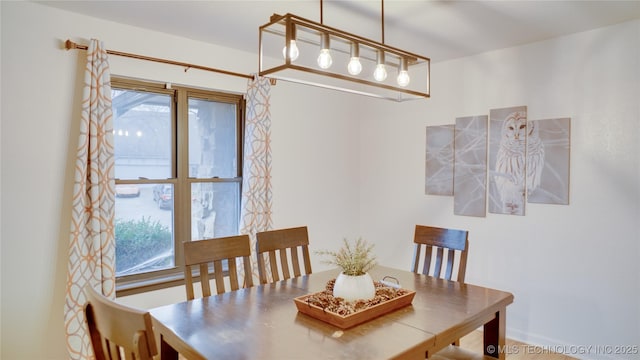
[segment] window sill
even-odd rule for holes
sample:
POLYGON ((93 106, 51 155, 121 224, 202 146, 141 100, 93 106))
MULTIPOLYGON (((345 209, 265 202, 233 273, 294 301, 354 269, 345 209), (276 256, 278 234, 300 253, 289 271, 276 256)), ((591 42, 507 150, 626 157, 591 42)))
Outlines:
MULTIPOLYGON (((116 280, 116 297, 120 297, 138 294, 173 287, 185 285, 184 272, 172 272, 149 277, 144 279, 126 280, 124 279, 116 280)), ((200 281, 200 273, 197 269, 193 274, 193 279, 194 283, 200 281)), ((228 267, 225 261, 223 264, 223 276, 229 276, 228 267)), ((209 278, 213 280, 214 276, 213 267, 209 266, 209 278)))
POLYGON ((116 297, 119 297, 137 294, 157 290, 178 286, 184 285, 184 273, 175 273, 173 274, 168 274, 140 280, 124 280, 116 281, 116 297))

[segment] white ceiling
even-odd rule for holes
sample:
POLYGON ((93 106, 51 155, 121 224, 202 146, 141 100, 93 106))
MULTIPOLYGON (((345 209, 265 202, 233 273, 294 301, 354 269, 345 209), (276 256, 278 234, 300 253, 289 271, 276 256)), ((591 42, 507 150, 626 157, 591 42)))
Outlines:
MULTIPOLYGON (((384 4, 385 44, 425 56, 436 62, 547 39, 640 18, 640 0, 614 1, 553 1, 532 1, 510 0, 495 1, 425 0, 386 0, 384 4)), ((168 33, 192 39, 255 52, 258 48, 258 28, 269 21, 271 14, 292 13, 320 23, 320 1, 300 0, 269 1, 265 0, 165 1, 39 1, 49 6, 121 23, 168 33)), ((381 1, 363 0, 338 1, 326 0, 323 4, 323 24, 381 42, 381 1)))

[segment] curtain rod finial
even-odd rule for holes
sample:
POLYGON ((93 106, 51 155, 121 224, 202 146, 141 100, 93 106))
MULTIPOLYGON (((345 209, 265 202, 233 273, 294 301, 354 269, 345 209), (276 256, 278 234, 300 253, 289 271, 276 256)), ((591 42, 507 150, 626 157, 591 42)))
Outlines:
POLYGON ((77 48, 77 44, 72 41, 68 39, 65 42, 65 49, 68 50, 75 49, 77 48))

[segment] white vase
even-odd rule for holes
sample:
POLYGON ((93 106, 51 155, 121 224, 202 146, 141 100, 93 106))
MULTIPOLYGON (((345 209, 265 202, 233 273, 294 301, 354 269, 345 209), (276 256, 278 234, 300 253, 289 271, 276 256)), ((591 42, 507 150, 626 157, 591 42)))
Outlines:
POLYGON ((375 288, 373 280, 368 273, 358 276, 354 276, 346 275, 341 272, 336 279, 333 290, 333 296, 342 298, 349 302, 361 299, 367 300, 375 297, 375 288))

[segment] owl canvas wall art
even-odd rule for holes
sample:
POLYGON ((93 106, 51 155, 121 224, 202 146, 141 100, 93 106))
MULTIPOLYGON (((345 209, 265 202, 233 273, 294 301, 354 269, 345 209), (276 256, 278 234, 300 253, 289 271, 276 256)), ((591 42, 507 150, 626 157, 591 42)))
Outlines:
POLYGON ((456 118, 456 125, 427 126, 426 164, 426 195, 454 195, 454 215, 484 216, 487 201, 489 213, 517 215, 525 215, 525 203, 560 204, 569 205, 570 140, 570 118, 556 118, 541 120, 527 120, 527 106, 490 109, 488 133, 488 158, 486 157, 487 141, 487 115, 456 118))
MULTIPOLYGON (((536 181, 536 166, 532 165, 531 172, 527 172, 527 139, 530 131, 533 135, 534 129, 527 126, 527 110, 525 106, 510 108, 490 110, 490 161, 489 184, 489 212, 500 214, 524 215, 527 183, 533 187, 537 180, 539 185, 539 175, 536 181)), ((542 151, 542 161, 544 161, 543 149, 542 151)))

